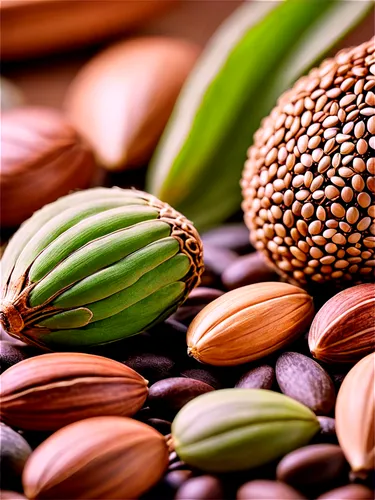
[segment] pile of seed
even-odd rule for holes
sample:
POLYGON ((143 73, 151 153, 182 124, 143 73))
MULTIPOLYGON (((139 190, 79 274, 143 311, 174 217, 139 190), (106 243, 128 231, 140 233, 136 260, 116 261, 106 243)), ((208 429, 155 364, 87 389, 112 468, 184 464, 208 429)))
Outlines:
POLYGON ((242 180, 245 220, 251 231, 252 240, 256 248, 263 251, 275 263, 282 274, 302 284, 313 282, 322 283, 333 280, 355 283, 372 278, 374 266, 375 228, 374 222, 375 212, 374 198, 375 188, 375 92, 375 39, 354 48, 339 52, 335 58, 327 60, 298 81, 293 88, 281 96, 277 106, 263 122, 255 137, 254 145, 250 148, 242 180))

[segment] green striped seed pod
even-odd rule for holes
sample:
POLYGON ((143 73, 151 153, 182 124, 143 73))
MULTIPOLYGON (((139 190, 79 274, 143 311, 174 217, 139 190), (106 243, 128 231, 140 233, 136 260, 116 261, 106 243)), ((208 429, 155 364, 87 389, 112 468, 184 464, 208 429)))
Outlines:
POLYGON ((190 221, 172 208, 151 195, 140 191, 115 188, 96 188, 67 195, 38 211, 20 227, 8 244, 2 259, 1 299, 0 318, 3 328, 10 334, 27 342, 57 350, 61 347, 75 348, 112 342, 138 333, 170 315, 185 299, 191 290, 199 284, 203 268, 202 244, 198 233, 190 221))

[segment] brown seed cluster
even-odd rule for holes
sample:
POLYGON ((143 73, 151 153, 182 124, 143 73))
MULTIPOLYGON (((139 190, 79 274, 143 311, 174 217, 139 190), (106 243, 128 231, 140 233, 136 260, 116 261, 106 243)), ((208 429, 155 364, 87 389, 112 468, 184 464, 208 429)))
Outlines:
POLYGON ((263 251, 285 277, 302 285, 311 282, 322 283, 331 280, 353 284, 372 279, 375 262, 375 204, 374 200, 375 180, 375 38, 357 47, 341 51, 332 59, 328 59, 297 82, 293 88, 282 95, 273 111, 262 123, 254 138, 254 145, 249 149, 242 180, 245 220, 251 232, 251 240, 258 250, 263 251))

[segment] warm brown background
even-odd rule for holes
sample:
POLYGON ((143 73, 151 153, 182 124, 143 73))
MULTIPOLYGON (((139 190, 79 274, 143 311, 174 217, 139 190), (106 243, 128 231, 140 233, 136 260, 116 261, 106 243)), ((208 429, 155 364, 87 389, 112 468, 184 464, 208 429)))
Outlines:
MULTIPOLYGON (((85 61, 108 44, 108 41, 97 46, 39 59, 9 63, 3 63, 2 75, 14 81, 23 90, 28 104, 38 104, 56 107, 61 107, 67 86, 85 61)), ((126 36, 149 34, 161 34, 184 37, 195 41, 203 45, 221 22, 242 2, 238 0, 180 0, 173 7, 147 23, 140 28, 129 33, 122 35, 120 39, 126 36)), ((363 42, 371 37, 374 33, 374 20, 373 15, 369 15, 365 21, 345 40, 341 43, 341 47, 363 42)))

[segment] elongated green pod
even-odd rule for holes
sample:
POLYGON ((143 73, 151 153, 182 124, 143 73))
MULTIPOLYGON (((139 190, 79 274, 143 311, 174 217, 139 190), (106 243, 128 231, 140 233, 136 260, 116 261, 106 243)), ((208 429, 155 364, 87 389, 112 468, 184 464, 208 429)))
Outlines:
POLYGON ((2 282, 0 316, 1 324, 8 333, 27 342, 54 349, 61 349, 65 346, 86 346, 115 341, 140 332, 171 314, 199 282, 203 270, 202 247, 199 235, 190 221, 171 207, 152 196, 142 191, 100 188, 73 194, 59 200, 37 213, 18 230, 8 246, 13 249, 14 255, 4 254, 7 277, 2 282))
POLYGON ((319 429, 319 423, 314 413, 302 404, 284 395, 272 391, 257 389, 224 389, 199 396, 182 408, 172 423, 172 432, 174 447, 181 459, 188 464, 206 471, 221 472, 243 470, 259 466, 272 461, 309 442, 319 429))

